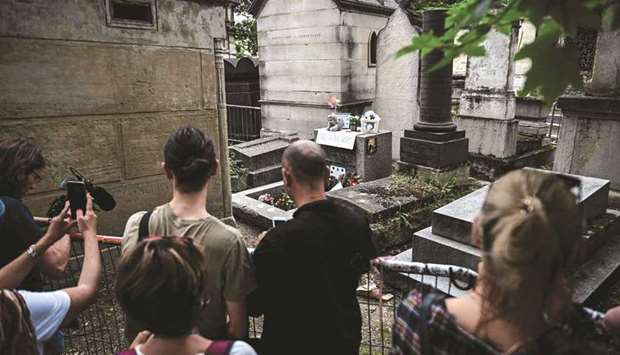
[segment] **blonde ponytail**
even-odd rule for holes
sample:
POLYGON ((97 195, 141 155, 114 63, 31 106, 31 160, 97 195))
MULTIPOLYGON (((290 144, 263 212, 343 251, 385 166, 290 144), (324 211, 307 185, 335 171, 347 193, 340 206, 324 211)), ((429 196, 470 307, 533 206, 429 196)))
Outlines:
MULTIPOLYGON (((487 304, 483 306, 482 322, 498 317, 512 321, 518 326, 526 329, 548 312, 549 302, 555 289, 554 285, 566 277, 566 272, 569 268, 578 234, 578 216, 575 198, 561 180, 547 174, 521 170, 512 172, 495 182, 488 192, 481 216, 485 298, 487 304)), ((570 302, 566 299, 561 302, 570 302)))

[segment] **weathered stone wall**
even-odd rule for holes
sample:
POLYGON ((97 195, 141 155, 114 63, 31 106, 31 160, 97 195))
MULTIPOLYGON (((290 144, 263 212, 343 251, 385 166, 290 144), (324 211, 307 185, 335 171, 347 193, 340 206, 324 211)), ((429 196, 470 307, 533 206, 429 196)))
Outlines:
POLYGON ((419 30, 412 25, 406 12, 399 7, 394 12, 385 28, 379 32, 377 50, 377 66, 376 97, 373 103, 373 110, 381 116, 382 120, 381 124, 382 128, 392 131, 392 158, 397 160, 400 155, 400 138, 404 136, 404 129, 412 129, 419 116, 418 89, 419 63, 419 56, 418 52, 399 58, 395 56, 398 50, 411 43, 412 38, 419 34, 419 30))
MULTIPOLYGON (((259 48, 263 126, 266 130, 297 131, 306 137, 311 137, 314 129, 325 126, 328 113, 327 102, 329 96, 334 95, 345 104, 360 101, 371 101, 374 97, 376 68, 368 66, 368 45, 371 33, 377 32, 386 25, 387 18, 383 16, 341 11, 333 0, 269 0, 263 7, 257 20, 259 48)), ((340 111, 347 111, 346 107, 340 111)))
MULTIPOLYGON (((68 167, 72 166, 113 192, 119 205, 113 212, 100 212, 101 232, 117 234, 122 232, 127 217, 135 211, 149 209, 166 201, 170 195, 170 187, 159 165, 165 138, 180 125, 191 124, 204 130, 215 142, 221 158, 226 156, 225 123, 218 111, 218 75, 213 39, 225 37, 223 8, 205 2, 162 0, 157 1, 157 30, 115 28, 107 26, 105 0, 56 0, 38 1, 11 0, 0 2, 0 138, 28 136, 43 148, 48 164, 44 179, 26 200, 35 215, 44 214, 50 201, 59 194, 58 185, 61 179, 69 174, 68 167)), ((230 216, 227 163, 211 181, 209 210, 217 216, 230 216)))

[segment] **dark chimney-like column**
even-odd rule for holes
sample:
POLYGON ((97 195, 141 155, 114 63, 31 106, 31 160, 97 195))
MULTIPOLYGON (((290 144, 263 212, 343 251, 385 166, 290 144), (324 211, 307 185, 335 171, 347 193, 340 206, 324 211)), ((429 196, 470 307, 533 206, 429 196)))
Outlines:
MULTIPOLYGON (((456 130, 456 125, 452 122, 451 111, 453 69, 452 62, 438 70, 428 71, 444 59, 444 53, 440 50, 434 50, 422 58, 420 85, 420 115, 419 120, 414 126, 416 130, 432 132, 451 132, 456 130)), ((437 36, 442 36, 445 31, 446 10, 437 9, 424 12, 423 17, 423 32, 428 33, 432 32, 437 36)))
MULTIPOLYGON (((419 80, 420 115, 412 130, 405 130, 403 139, 401 137, 400 156, 401 164, 411 168, 418 172, 425 170, 441 173, 465 167, 469 157, 468 148, 468 141, 463 130, 458 130, 452 119, 451 107, 452 101, 452 63, 440 69, 433 71, 428 71, 445 57, 441 50, 435 50, 423 57, 419 80)), ((440 37, 445 31, 446 10, 429 10, 423 14, 423 26, 424 32, 432 32, 440 37)))

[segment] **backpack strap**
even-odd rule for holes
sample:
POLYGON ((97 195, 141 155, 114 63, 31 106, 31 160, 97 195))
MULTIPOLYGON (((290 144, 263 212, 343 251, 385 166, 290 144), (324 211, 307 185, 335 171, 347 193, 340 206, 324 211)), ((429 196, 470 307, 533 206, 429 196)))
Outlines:
POLYGON ((139 230, 138 241, 139 242, 148 237, 149 235, 149 222, 152 211, 147 211, 142 217, 140 220, 139 226, 139 230))
POLYGON ((205 355, 229 355, 231 350, 234 343, 234 341, 226 340, 222 340, 224 341, 216 341, 212 342, 212 343, 205 352, 205 355))
POLYGON ((419 320, 416 325, 416 330, 419 337, 420 349, 421 354, 433 354, 432 343, 429 337, 429 323, 431 319, 432 315, 432 306, 443 298, 443 296, 435 292, 431 292, 424 297, 422 302, 419 307, 419 311, 420 315, 419 320))

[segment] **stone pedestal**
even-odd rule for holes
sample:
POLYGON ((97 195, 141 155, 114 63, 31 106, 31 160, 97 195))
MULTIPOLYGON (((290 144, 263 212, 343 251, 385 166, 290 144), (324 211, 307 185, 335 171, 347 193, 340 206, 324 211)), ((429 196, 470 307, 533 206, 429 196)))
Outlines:
POLYGON ((514 67, 513 56, 517 46, 517 28, 514 28, 511 37, 495 31, 490 32, 484 45, 488 53, 483 57, 473 57, 469 58, 468 74, 465 81, 465 89, 461 97, 457 124, 461 129, 465 129, 470 142, 469 147, 470 153, 503 158, 515 156, 517 148, 518 122, 515 118, 516 105, 513 88, 514 74, 514 67))
MULTIPOLYGON (((321 145, 326 154, 328 164, 344 168, 347 172, 353 172, 360 176, 362 181, 371 181, 390 176, 392 171, 392 132, 383 130, 378 133, 363 133, 356 136, 354 146, 352 150, 326 145, 321 145)), ((315 130, 315 138, 316 138, 318 130, 315 130)))
POLYGON ((561 128, 554 165, 556 171, 583 175, 594 176, 610 180, 612 189, 620 190, 620 156, 618 152, 620 148, 620 98, 590 97, 575 97, 565 96, 560 98, 558 105, 562 109, 564 116, 561 128))
MULTIPOLYGON (((414 130, 405 130, 404 136, 401 140, 400 165, 416 172, 424 172, 441 180, 457 171, 463 171, 462 166, 468 162, 468 141, 463 130, 458 130, 451 117, 452 86, 452 64, 435 71, 428 71, 443 59, 443 52, 435 50, 423 57, 420 82, 420 120, 414 124, 414 130)), ((424 13, 424 32, 432 32, 437 35, 441 35, 444 31, 445 11, 437 10, 431 10, 424 13)))

